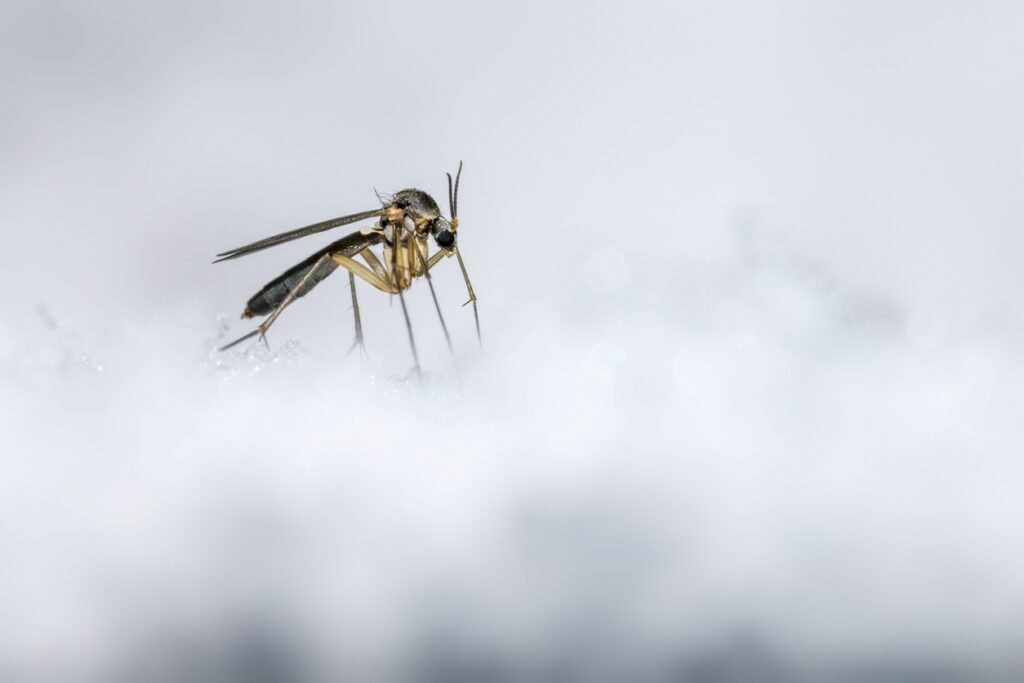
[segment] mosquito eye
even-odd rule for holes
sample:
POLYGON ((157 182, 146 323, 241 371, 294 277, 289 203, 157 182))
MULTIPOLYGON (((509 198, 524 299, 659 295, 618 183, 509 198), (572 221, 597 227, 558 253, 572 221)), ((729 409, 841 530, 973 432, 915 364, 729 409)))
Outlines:
POLYGON ((455 244, 455 234, 447 230, 442 230, 436 234, 436 241, 438 245, 443 248, 449 248, 455 244))

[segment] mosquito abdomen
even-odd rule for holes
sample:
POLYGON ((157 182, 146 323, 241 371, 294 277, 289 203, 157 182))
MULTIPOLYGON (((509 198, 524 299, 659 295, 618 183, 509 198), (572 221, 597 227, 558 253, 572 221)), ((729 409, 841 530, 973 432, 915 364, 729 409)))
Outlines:
MULTIPOLYGON (((324 253, 320 252, 290 269, 267 284, 248 301, 242 317, 247 318, 268 315, 279 305, 298 284, 309 269, 324 253)), ((338 266, 332 261, 328 260, 321 264, 295 295, 301 298, 320 282, 332 273, 338 266)))
MULTIPOLYGON (((246 318, 268 315, 276 309, 305 276, 311 267, 326 253, 336 253, 353 256, 366 247, 380 240, 379 236, 375 234, 366 235, 359 233, 353 233, 329 245, 288 270, 268 283, 248 301, 241 317, 246 318)), ((302 297, 334 271, 339 266, 329 259, 322 263, 296 293, 295 297, 302 297)))

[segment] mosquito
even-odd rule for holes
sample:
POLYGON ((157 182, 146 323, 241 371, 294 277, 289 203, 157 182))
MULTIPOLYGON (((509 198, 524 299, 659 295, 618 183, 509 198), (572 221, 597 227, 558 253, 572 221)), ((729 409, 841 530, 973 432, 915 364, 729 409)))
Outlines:
POLYGON ((426 279, 450 350, 451 342, 431 280, 430 271, 442 259, 455 256, 459 264, 473 309, 478 341, 482 346, 476 297, 456 241, 458 226, 457 202, 462 166, 461 161, 454 180, 447 173, 450 219, 444 219, 434 198, 420 189, 405 189, 386 197, 377 196, 382 204, 380 208, 340 217, 289 231, 218 254, 215 263, 236 258, 338 227, 372 219, 376 222, 327 245, 269 282, 250 298, 242 314, 243 319, 268 316, 255 330, 222 347, 223 351, 257 335, 264 341, 267 332, 287 306, 310 291, 340 266, 348 271, 356 336, 352 346, 365 348, 355 285, 356 277, 381 291, 400 298, 416 369, 420 367, 411 325, 403 293, 419 276, 426 279), (439 250, 429 255, 429 236, 433 238, 439 250), (380 257, 372 250, 382 244, 380 257))

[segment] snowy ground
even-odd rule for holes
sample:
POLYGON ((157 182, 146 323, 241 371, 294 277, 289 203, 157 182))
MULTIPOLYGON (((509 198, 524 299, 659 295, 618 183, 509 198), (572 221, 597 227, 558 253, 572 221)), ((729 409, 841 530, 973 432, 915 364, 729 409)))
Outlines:
POLYGON ((0 314, 0 680, 296 681, 301 680, 1017 680, 1024 672, 1024 460, 1024 319, 1018 302, 1022 239, 1021 10, 1011 5, 946 3, 824 8, 816 3, 575 7, 373 6, 260 9, 230 4, 44 6, 17 2, 3 8, 0 55, 14 106, 0 109, 0 216, 5 238, 0 314), (436 280, 460 366, 455 371, 422 283, 408 295, 426 378, 416 383, 397 302, 360 287, 370 359, 344 355, 352 336, 347 282, 337 274, 280 318, 269 344, 214 350, 250 327, 236 316, 259 285, 328 240, 316 238, 212 267, 213 253, 292 227, 374 206, 373 193, 415 185, 443 198, 444 176, 465 158, 460 239, 480 302, 484 349, 479 351, 456 263, 441 264, 436 280))

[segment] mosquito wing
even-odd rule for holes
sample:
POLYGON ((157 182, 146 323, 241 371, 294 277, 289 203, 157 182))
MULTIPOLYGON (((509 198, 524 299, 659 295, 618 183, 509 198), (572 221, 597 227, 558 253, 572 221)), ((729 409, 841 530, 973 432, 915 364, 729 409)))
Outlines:
POLYGON ((257 241, 247 245, 220 253, 214 263, 232 259, 284 243, 296 239, 328 230, 333 228, 371 218, 377 217, 383 214, 384 209, 376 209, 333 219, 282 233, 274 236, 257 241))

